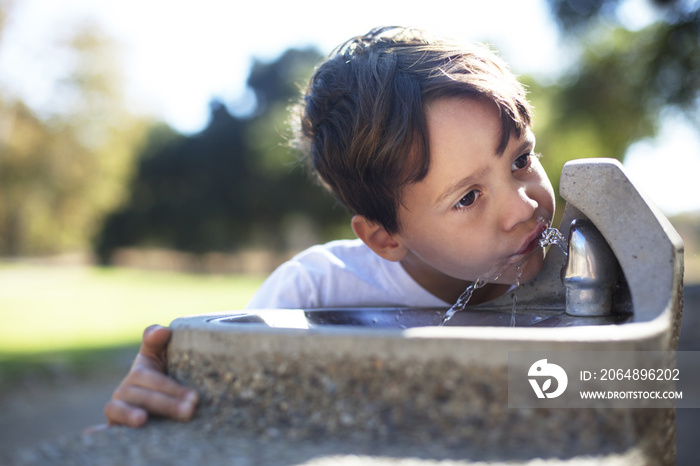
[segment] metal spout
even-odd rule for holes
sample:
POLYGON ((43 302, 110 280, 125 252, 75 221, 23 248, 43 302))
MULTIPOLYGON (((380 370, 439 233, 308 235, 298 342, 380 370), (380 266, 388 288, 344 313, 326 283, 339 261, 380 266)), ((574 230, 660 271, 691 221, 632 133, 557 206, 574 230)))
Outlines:
POLYGON ((562 271, 562 282, 566 288, 566 313, 575 316, 603 316, 612 314, 612 296, 616 287, 619 270, 619 264, 608 244, 596 227, 588 220, 576 219, 571 223, 570 230, 568 260, 562 271))

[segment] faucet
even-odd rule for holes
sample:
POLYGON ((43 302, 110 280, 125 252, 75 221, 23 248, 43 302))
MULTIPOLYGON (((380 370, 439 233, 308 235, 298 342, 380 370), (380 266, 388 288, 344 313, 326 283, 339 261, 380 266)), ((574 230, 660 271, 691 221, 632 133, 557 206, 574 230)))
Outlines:
POLYGON ((580 219, 574 219, 570 226, 570 236, 568 244, 568 261, 561 271, 561 279, 566 289, 566 313, 575 316, 603 316, 612 314, 612 296, 616 288, 620 267, 616 258, 605 239, 591 221, 580 219))

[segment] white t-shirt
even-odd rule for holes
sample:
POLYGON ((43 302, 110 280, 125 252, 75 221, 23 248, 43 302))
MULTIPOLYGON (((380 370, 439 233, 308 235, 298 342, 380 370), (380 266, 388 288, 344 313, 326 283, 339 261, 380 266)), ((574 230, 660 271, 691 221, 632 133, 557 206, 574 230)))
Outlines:
POLYGON ((403 268, 400 263, 386 260, 376 254, 360 240, 338 240, 322 245, 316 245, 300 253, 276 269, 264 282, 247 305, 246 309, 262 309, 267 308, 298 309, 353 307, 449 307, 450 305, 421 287, 403 268))

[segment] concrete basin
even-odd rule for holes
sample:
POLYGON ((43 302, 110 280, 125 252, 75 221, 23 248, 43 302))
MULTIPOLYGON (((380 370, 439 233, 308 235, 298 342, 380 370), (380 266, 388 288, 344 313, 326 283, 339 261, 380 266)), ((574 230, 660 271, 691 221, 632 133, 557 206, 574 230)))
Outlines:
POLYGON ((551 457, 569 465, 591 456, 600 464, 673 464, 675 456, 675 408, 536 408, 508 407, 508 353, 528 351, 566 352, 577 351, 668 351, 677 348, 682 309, 682 242, 665 217, 634 187, 616 160, 591 159, 569 162, 563 169, 560 192, 567 202, 561 229, 565 234, 573 218, 592 221, 608 243, 622 269, 613 299, 613 313, 603 317, 579 317, 566 314, 565 291, 559 276, 567 258, 555 248, 549 251, 542 274, 535 280, 519 288, 514 328, 510 326, 512 306, 510 295, 459 313, 445 327, 438 327, 445 309, 350 309, 237 311, 180 318, 172 322, 173 337, 169 349, 169 371, 174 377, 198 390, 202 397, 201 415, 229 432, 295 441, 342 441, 391 446, 404 445, 429 451, 438 447, 451 450, 451 457, 498 462, 551 457))

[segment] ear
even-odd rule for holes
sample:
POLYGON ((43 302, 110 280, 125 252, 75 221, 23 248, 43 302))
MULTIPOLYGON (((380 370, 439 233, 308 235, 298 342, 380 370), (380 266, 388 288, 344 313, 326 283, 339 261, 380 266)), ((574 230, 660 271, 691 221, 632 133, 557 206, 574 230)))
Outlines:
POLYGON ((396 262, 401 260, 406 256, 409 251, 402 243, 397 235, 393 235, 377 223, 370 221, 361 215, 357 215, 352 218, 351 224, 354 232, 369 248, 377 254, 385 259, 396 262))

